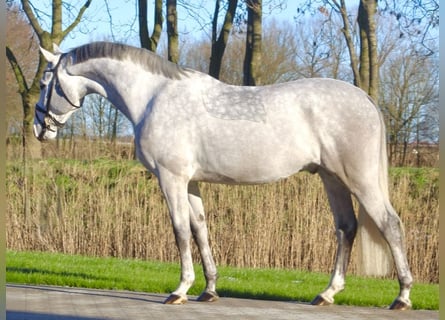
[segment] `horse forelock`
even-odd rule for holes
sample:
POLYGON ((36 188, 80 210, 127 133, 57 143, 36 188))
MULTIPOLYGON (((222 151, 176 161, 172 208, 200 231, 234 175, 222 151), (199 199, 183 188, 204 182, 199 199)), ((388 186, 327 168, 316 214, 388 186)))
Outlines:
POLYGON ((73 64, 79 64, 92 59, 109 58, 113 60, 122 61, 131 61, 139 65, 149 72, 167 77, 171 79, 180 79, 187 75, 187 70, 181 67, 176 64, 164 59, 152 52, 148 50, 117 43, 107 42, 95 42, 83 45, 71 50, 73 64))

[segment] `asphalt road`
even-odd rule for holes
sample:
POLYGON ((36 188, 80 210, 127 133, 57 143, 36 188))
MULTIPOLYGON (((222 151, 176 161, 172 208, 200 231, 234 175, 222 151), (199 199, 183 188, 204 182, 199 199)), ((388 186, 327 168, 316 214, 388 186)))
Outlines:
POLYGON ((114 319, 167 319, 171 320, 188 319, 258 319, 291 319, 332 320, 365 319, 416 320, 439 319, 439 313, 435 311, 394 311, 378 308, 336 306, 318 307, 296 302, 281 302, 245 299, 223 298, 213 303, 204 303, 194 301, 192 296, 187 304, 178 306, 166 305, 162 303, 167 296, 162 294, 140 293, 124 291, 97 290, 47 286, 30 286, 7 284, 6 291, 7 320, 71 320, 114 319))

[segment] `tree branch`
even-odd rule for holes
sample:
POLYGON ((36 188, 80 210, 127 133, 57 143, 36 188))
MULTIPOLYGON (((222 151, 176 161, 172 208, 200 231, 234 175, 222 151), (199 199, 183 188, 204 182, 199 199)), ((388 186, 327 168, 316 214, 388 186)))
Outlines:
POLYGON ((80 10, 77 16, 73 22, 62 32, 62 36, 61 40, 65 38, 67 34, 73 30, 80 22, 83 15, 85 11, 89 6, 90 5, 92 0, 87 0, 80 10))
POLYGON ((163 20, 162 9, 162 0, 155 0, 154 17, 154 26, 153 31, 151 37, 148 30, 147 9, 147 0, 138 0, 138 8, 139 34, 141 45, 142 47, 154 52, 156 51, 159 40, 161 35, 162 29, 163 20))
POLYGON ((25 77, 21 68, 17 61, 17 60, 13 52, 9 46, 6 46, 6 54, 9 62, 13 71, 19 88, 19 92, 22 96, 27 93, 28 89, 28 88, 25 77))
POLYGON ((359 64, 357 60, 357 56, 354 45, 352 37, 350 24, 348 18, 345 0, 341 0, 339 5, 336 1, 335 4, 341 15, 343 23, 342 33, 343 33, 347 46, 350 58, 350 63, 354 78, 354 83, 357 87, 361 87, 361 82, 360 73, 358 67, 359 64))
POLYGON ((162 0, 157 0, 155 1, 154 20, 154 28, 152 33, 151 40, 153 44, 154 50, 151 51, 156 51, 157 46, 159 42, 159 40, 161 36, 163 20, 162 7, 162 0))
POLYGON ((148 27, 147 12, 147 0, 138 0, 138 13, 139 31, 139 35, 140 39, 141 47, 144 48, 151 50, 150 47, 150 43, 148 27))
POLYGON ((168 60, 177 63, 179 59, 178 29, 177 22, 177 0, 167 0, 166 3, 167 8, 166 12, 167 16, 167 21, 166 26, 167 24, 168 46, 168 60))
POLYGON ((45 31, 43 30, 39 24, 38 20, 35 15, 32 9, 28 0, 21 0, 22 6, 25 13, 32 27, 36 33, 40 41, 40 39, 42 35, 45 31))
POLYGON ((212 35, 211 54, 209 68, 209 75, 219 79, 220 72, 222 60, 233 24, 235 13, 237 6, 238 0, 229 0, 228 8, 226 12, 223 25, 218 37, 217 32, 217 25, 219 10, 220 6, 219 1, 216 2, 214 15, 212 23, 212 35))
POLYGON ((217 41, 217 29, 218 19, 220 4, 220 0, 216 0, 214 13, 212 23, 212 44, 217 41))

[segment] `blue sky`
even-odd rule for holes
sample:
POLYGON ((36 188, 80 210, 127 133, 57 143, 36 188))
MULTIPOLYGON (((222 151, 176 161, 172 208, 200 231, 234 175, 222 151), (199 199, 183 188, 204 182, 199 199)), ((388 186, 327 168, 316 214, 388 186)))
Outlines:
MULTIPOLYGON (((137 13, 136 0, 116 0, 108 1, 108 5, 104 0, 93 0, 89 8, 86 10, 84 18, 85 22, 70 35, 65 40, 61 45, 62 49, 67 49, 92 41, 108 39, 109 40, 119 41, 139 46, 137 13), (112 28, 110 22, 112 22, 112 28)), ((178 26, 182 34, 190 34, 195 37, 205 36, 209 34, 211 17, 213 13, 214 5, 214 1, 194 0, 197 4, 195 9, 187 10, 178 3, 178 26), (198 19, 194 16, 197 11, 202 18, 198 19)), ((265 7, 263 17, 265 21, 272 18, 282 20, 292 21, 295 14, 297 5, 300 1, 291 1, 287 1, 292 4, 282 8, 265 7)), ((50 1, 40 1, 38 5, 39 9, 49 14, 51 13, 50 1)), ((148 5, 149 29, 151 33, 153 10, 153 4, 151 0, 148 5)), ((72 1, 74 7, 78 8, 83 4, 85 0, 72 1)), ((73 14, 77 13, 79 9, 73 9, 73 14)), ((63 16, 66 20, 69 13, 63 16)))
MULTIPOLYGON (((137 0, 92 0, 90 6, 85 12, 82 23, 71 33, 67 37, 61 45, 62 50, 66 50, 88 42, 102 40, 111 40, 139 46, 137 11, 137 0)), ((178 27, 182 35, 187 34, 197 38, 205 36, 210 37, 210 25, 215 3, 211 0, 194 0, 188 2, 187 8, 181 5, 182 1, 178 1, 178 27)), ((307 0, 263 0, 263 21, 266 22, 271 19, 293 21, 298 7, 307 0), (285 2, 280 8, 279 2, 285 2)), ((51 7, 52 0, 31 0, 37 11, 45 29, 49 31, 50 27, 51 7)), ((65 7, 63 18, 65 27, 72 22, 80 7, 84 4, 86 0, 64 1, 65 7)), ((148 16, 150 33, 152 28, 154 0, 148 0, 148 16)), ((360 0, 345 0, 348 5, 357 6, 360 0)))

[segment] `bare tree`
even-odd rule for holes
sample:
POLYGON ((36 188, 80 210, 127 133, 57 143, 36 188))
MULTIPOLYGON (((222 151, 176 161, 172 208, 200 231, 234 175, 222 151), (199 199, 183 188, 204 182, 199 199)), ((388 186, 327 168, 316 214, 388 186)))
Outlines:
POLYGON ((247 23, 246 44, 246 48, 243 71, 244 76, 243 85, 259 85, 261 82, 259 71, 261 65, 262 41, 262 0, 245 0, 247 8, 247 23))
POLYGON ((381 11, 392 16, 397 20, 399 28, 399 37, 408 38, 415 47, 418 52, 425 55, 430 55, 437 51, 437 46, 435 46, 435 38, 436 40, 439 24, 439 0, 408 1, 384 0, 378 5, 381 7, 381 11))
POLYGON ((99 95, 94 94, 87 97, 84 103, 83 110, 84 114, 82 115, 85 125, 88 129, 83 133, 89 136, 104 140, 108 140, 115 143, 118 133, 125 134, 125 131, 129 129, 130 122, 107 100, 99 95))
MULTIPOLYGON (((319 11, 326 17, 328 21, 332 22, 334 18, 332 17, 332 13, 336 13, 340 15, 342 22, 342 26, 340 29, 343 34, 346 45, 348 49, 351 69, 353 76, 353 81, 354 85, 360 87, 362 86, 361 82, 362 78, 360 74, 359 64, 359 60, 354 40, 354 31, 353 21, 350 20, 350 16, 347 9, 345 0, 340 0, 340 2, 333 0, 335 1, 322 1, 325 6, 332 9, 331 13, 326 7, 319 7, 319 11)), ((365 41, 361 44, 365 45, 365 41)), ((364 60, 364 56, 362 60, 364 60)))
POLYGON ((437 142, 438 124, 438 115, 435 111, 438 107, 438 86, 439 76, 437 60, 433 57, 416 54, 415 49, 406 42, 402 42, 398 50, 387 61, 382 67, 382 92, 380 100, 380 105, 386 118, 389 141, 389 160, 394 165, 403 166, 407 164, 408 146, 414 144, 437 142))
POLYGON ((266 23, 264 27, 264 35, 262 41, 262 51, 260 71, 261 84, 264 85, 285 82, 297 79, 299 76, 297 71, 298 67, 296 63, 296 55, 298 50, 298 46, 295 26, 288 22, 280 22, 274 19, 266 23))
POLYGON ((138 10, 139 32, 139 36, 142 48, 145 48, 151 51, 156 52, 159 41, 161 35, 163 22, 162 5, 162 0, 156 0, 154 8, 154 22, 153 31, 151 36, 149 35, 147 13, 147 0, 138 0, 138 10))
MULTIPOLYGON (((21 64, 18 60, 13 47, 7 43, 6 48, 7 57, 15 76, 22 102, 23 114, 23 144, 26 156, 37 158, 41 156, 41 146, 34 137, 33 131, 34 105, 38 101, 40 89, 39 82, 47 62, 40 53, 38 64, 34 75, 29 83, 26 79, 21 64)), ((52 0, 51 29, 50 31, 45 30, 41 23, 40 17, 31 1, 27 0, 21 0, 21 4, 23 11, 29 22, 42 47, 48 50, 52 50, 52 43, 60 44, 63 40, 80 22, 84 13, 91 3, 91 0, 87 0, 79 10, 73 21, 67 27, 63 28, 62 21, 62 12, 63 4, 62 0, 52 0)))
POLYGON ((431 54, 431 47, 434 47, 435 35, 431 30, 436 28, 439 24, 439 6, 437 0, 417 1, 412 1, 406 0, 402 1, 388 0, 378 2, 379 7, 376 0, 358 0, 358 7, 357 20, 359 28, 360 49, 359 53, 356 53, 353 32, 353 22, 347 9, 345 0, 307 0, 299 10, 300 15, 308 12, 314 12, 314 8, 324 11, 326 18, 329 19, 334 15, 340 15, 343 21, 343 25, 342 29, 349 52, 351 67, 352 72, 354 76, 354 84, 362 88, 377 101, 379 95, 378 91, 379 85, 379 66, 381 62, 379 60, 377 34, 377 26, 376 22, 377 12, 395 17, 399 23, 400 29, 399 33, 401 37, 409 36, 414 42, 418 52, 422 51, 431 54))
POLYGON ((128 119, 113 106, 110 102, 100 95, 92 94, 86 97, 82 107, 79 111, 75 113, 65 127, 59 133, 58 138, 73 140, 76 137, 82 137, 86 139, 90 138, 113 142, 116 142, 119 135, 127 135, 131 133, 132 126, 128 119))
MULTIPOLYGON (((38 41, 33 32, 26 18, 20 10, 17 4, 12 3, 8 5, 6 14, 7 22, 6 42, 14 54, 15 59, 21 63, 16 67, 21 69, 21 73, 28 84, 31 81, 38 64, 37 56, 29 53, 36 53, 38 49, 38 41)), ((8 134, 12 134, 18 138, 22 138, 23 116, 23 108, 17 108, 22 104, 20 92, 24 88, 19 88, 19 84, 16 80, 15 75, 12 68, 6 68, 6 113, 8 129, 8 134)))
POLYGON ((351 81, 350 70, 350 63, 347 62, 348 49, 344 45, 344 39, 341 30, 343 22, 337 17, 326 20, 323 12, 309 19, 307 18, 299 22, 296 28, 295 37, 294 41, 298 44, 295 48, 295 58, 298 66, 295 71, 299 77, 326 77, 351 81))
POLYGON ((348 12, 345 0, 319 0, 307 0, 300 12, 305 13, 306 10, 318 6, 318 11, 322 12, 327 20, 332 19, 334 15, 338 15, 342 18, 343 25, 341 29, 349 53, 350 63, 354 84, 364 90, 377 101, 378 97, 378 72, 379 64, 377 52, 377 38, 375 17, 377 5, 377 0, 360 0, 357 16, 359 28, 360 52, 356 53, 356 46, 354 40, 353 28, 354 23, 351 18, 348 12))
POLYGON ((166 0, 167 12, 167 24, 168 46, 168 60, 178 64, 179 58, 179 38, 177 20, 177 0, 166 0))
POLYGON ((215 5, 215 9, 213 18, 212 23, 212 40, 210 60, 209 71, 209 75, 219 79, 221 68, 222 60, 228 41, 232 28, 236 10, 238 2, 238 0, 229 0, 228 5, 223 24, 220 31, 219 36, 217 31, 218 27, 218 18, 220 10, 220 0, 216 0, 215 5))
MULTIPOLYGON (((262 84, 269 84, 293 80, 299 77, 296 55, 298 46, 296 34, 297 30, 291 23, 272 20, 264 24, 265 35, 262 40, 263 46, 262 62, 258 72, 262 80, 262 84)), ((243 85, 243 60, 239 58, 245 55, 245 35, 235 32, 230 37, 222 62, 220 73, 220 80, 230 84, 239 85, 243 85)), ((205 72, 209 69, 209 62, 208 57, 212 48, 208 41, 202 39, 190 42, 188 46, 184 47, 184 51, 181 60, 186 65, 192 68, 205 72)))
POLYGON ((371 96, 376 101, 378 101, 379 75, 379 64, 377 50, 377 37, 375 16, 377 7, 377 0, 360 0, 358 12, 358 23, 360 31, 360 66, 359 70, 360 76, 359 86, 371 96))

